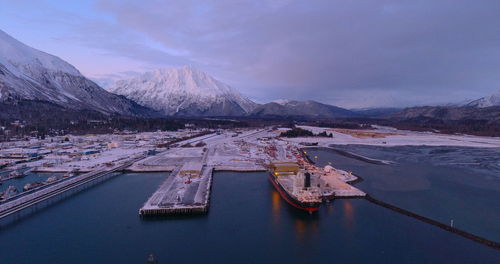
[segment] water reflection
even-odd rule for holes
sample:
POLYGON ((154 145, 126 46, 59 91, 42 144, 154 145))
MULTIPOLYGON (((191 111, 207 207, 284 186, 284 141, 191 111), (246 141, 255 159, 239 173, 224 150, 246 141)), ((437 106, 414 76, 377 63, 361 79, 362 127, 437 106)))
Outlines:
POLYGON ((294 223, 294 232, 296 237, 299 242, 306 242, 304 241, 309 240, 312 238, 316 237, 318 233, 318 217, 315 215, 308 215, 305 211, 304 213, 304 217, 299 217, 295 218, 294 223))
POLYGON ((350 231, 353 227, 354 219, 354 208, 350 200, 343 200, 343 207, 344 217, 346 226, 350 231))
POLYGON ((326 211, 328 215, 332 215, 334 213, 335 209, 334 201, 333 200, 329 200, 325 205, 326 211))
POLYGON ((292 219, 294 231, 296 237, 299 241, 304 242, 305 240, 315 236, 318 232, 319 227, 318 223, 319 215, 319 211, 313 214, 309 214, 308 212, 297 209, 286 203, 280 195, 275 189, 270 190, 271 210, 271 215, 273 227, 274 230, 279 230, 279 226, 288 225, 282 221, 288 221, 288 219, 292 219), (284 214, 288 215, 285 218, 284 214))
POLYGON ((325 204, 317 213, 310 215, 289 205, 280 197, 273 202, 273 188, 263 173, 248 173, 241 177, 242 173, 216 172, 209 213, 205 216, 170 219, 162 221, 141 220, 136 212, 166 178, 161 173, 125 174, 88 189, 48 209, 33 215, 14 226, 0 230, 1 263, 72 263, 76 264, 93 263, 145 263, 147 255, 153 252, 161 263, 273 263, 382 263, 386 262, 401 263, 497 263, 498 251, 428 225, 416 224, 414 220, 360 199, 348 200, 352 208, 355 231, 351 232, 344 227, 344 200, 334 200, 330 206, 335 210, 335 214, 329 214, 325 204), (92 250, 84 250, 73 243, 61 243, 61 241, 78 241, 83 245, 91 245, 92 250), (408 228, 414 229, 412 235, 408 237, 408 228), (372 232, 375 226, 381 232, 372 232), (78 219, 81 221, 66 221, 69 219, 78 219), (276 220, 276 227, 272 221, 273 216, 276 220), (444 240, 447 246, 441 246, 444 240), (384 230, 392 230, 384 234, 384 230))
POLYGON ((281 198, 279 194, 276 190, 272 190, 271 192, 272 210, 272 220, 274 225, 278 225, 280 221, 280 216, 281 198))
POLYGON ((295 228, 295 232, 296 236, 300 239, 303 239, 304 237, 306 226, 305 221, 301 219, 295 219, 294 228, 295 228))

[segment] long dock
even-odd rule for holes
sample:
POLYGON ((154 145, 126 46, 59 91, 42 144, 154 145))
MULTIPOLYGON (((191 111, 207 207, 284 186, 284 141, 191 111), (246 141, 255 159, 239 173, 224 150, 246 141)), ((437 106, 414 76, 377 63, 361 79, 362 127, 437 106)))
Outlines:
POLYGON ((190 179, 180 173, 181 168, 180 166, 173 171, 139 210, 139 215, 144 216, 172 215, 181 214, 202 214, 208 212, 210 193, 212 181, 212 176, 213 168, 205 166, 202 169, 199 178, 190 179))
POLYGON ((28 208, 46 200, 78 187, 92 182, 104 176, 114 172, 122 170, 129 166, 138 159, 143 159, 142 155, 141 157, 125 163, 121 165, 117 165, 109 168, 101 168, 95 171, 89 173, 83 174, 59 183, 50 186, 29 194, 20 197, 11 201, 9 201, 0 205, 0 219, 16 213, 20 211, 28 208))

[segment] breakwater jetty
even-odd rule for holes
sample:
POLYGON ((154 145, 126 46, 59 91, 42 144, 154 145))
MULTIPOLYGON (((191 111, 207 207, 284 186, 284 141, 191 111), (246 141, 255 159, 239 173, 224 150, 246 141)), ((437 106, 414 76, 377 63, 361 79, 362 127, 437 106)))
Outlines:
POLYGON ((363 197, 370 202, 383 207, 405 215, 435 226, 445 230, 459 235, 466 238, 485 245, 496 249, 500 250, 500 243, 491 240, 475 235, 454 227, 417 214, 401 208, 379 200, 368 195, 363 197))

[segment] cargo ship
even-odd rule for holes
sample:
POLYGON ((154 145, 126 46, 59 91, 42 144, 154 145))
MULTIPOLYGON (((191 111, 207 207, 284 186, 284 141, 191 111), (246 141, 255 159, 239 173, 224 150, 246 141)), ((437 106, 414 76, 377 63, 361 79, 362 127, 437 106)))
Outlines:
POLYGON ((322 201, 322 197, 319 188, 311 185, 312 180, 310 173, 300 169, 297 163, 290 162, 284 162, 280 163, 275 163, 271 164, 271 170, 269 178, 270 181, 285 201, 296 208, 307 211, 310 213, 317 211, 322 201))

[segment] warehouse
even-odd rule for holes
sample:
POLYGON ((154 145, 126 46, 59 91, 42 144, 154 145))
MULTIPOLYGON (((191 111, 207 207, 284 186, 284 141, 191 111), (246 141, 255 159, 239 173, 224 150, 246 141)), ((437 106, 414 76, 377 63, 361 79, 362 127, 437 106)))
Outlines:
POLYGON ((271 163, 270 165, 272 170, 276 176, 280 175, 284 175, 297 174, 297 173, 300 169, 299 165, 297 163, 293 162, 277 162, 275 163, 271 163))
POLYGON ((203 164, 200 162, 187 162, 185 163, 184 163, 179 173, 182 177, 186 176, 190 178, 195 177, 199 177, 202 169, 203 164))

